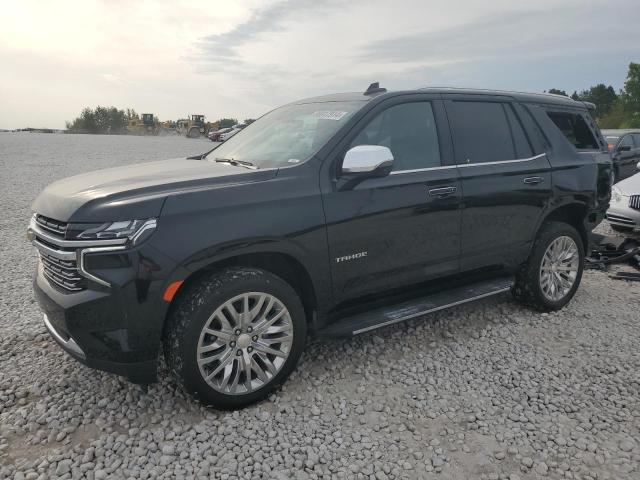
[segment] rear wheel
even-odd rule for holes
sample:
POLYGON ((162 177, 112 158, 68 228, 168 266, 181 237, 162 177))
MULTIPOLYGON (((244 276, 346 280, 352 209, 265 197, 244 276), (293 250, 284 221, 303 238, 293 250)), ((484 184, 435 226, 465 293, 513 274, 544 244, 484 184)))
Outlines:
POLYGON ((580 283, 584 265, 584 248, 582 240, 575 228, 568 224, 557 222, 549 222, 542 227, 535 241, 530 257, 521 267, 517 275, 513 291, 514 297, 523 303, 542 311, 551 311, 560 309, 568 303, 574 295, 580 283))
POLYGON ((191 138, 196 138, 200 136, 200 132, 199 128, 195 127, 191 127, 188 132, 188 137, 191 138))
POLYGON ((292 287, 278 277, 262 270, 243 268, 237 268, 218 272, 186 292, 170 316, 165 343, 165 353, 170 370, 185 390, 207 404, 226 409, 240 408, 263 398, 280 385, 294 369, 303 351, 306 334, 306 321, 301 301, 292 287))

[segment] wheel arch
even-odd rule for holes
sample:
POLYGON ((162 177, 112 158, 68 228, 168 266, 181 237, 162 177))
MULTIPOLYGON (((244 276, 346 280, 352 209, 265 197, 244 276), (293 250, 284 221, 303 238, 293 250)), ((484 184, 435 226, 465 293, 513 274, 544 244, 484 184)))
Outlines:
POLYGON ((299 296, 302 302, 307 320, 310 325, 316 318, 318 299, 316 287, 308 270, 302 262, 291 254, 278 251, 252 251, 254 252, 237 253, 221 258, 213 259, 190 272, 184 279, 177 292, 171 301, 164 320, 166 326, 166 321, 172 310, 189 291, 189 286, 193 285, 214 272, 225 268, 240 267, 256 268, 267 271, 281 278, 291 286, 299 296))
POLYGON ((541 229, 547 223, 554 221, 566 223, 574 227, 578 232, 583 242, 583 246, 586 253, 589 243, 589 236, 585 224, 585 220, 588 216, 589 210, 586 204, 579 202, 572 202, 557 207, 547 213, 540 222, 536 231, 536 237, 541 229))

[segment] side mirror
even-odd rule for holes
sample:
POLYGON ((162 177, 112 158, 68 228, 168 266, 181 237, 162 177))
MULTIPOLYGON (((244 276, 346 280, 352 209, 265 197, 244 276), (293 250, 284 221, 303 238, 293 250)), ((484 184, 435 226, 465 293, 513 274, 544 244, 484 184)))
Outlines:
POLYGON ((360 145, 352 148, 346 152, 342 166, 342 173, 349 175, 359 175, 364 174, 385 176, 389 174, 394 161, 393 155, 389 148, 384 146, 372 145, 360 145))
POLYGON ((629 145, 622 145, 624 146, 619 146, 617 150, 619 152, 626 152, 631 150, 631 146, 629 145))

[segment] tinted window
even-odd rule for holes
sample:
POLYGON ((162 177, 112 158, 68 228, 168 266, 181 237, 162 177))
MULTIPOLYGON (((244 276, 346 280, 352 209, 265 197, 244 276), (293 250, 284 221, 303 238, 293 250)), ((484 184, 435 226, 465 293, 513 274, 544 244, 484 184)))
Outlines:
POLYGON ((448 104, 447 111, 454 138, 454 146, 457 163, 480 163, 515 159, 516 155, 509 125, 505 111, 501 103, 491 102, 459 101, 453 101, 448 104))
POLYGON ((515 145, 517 158, 528 158, 533 156, 533 152, 520 121, 517 117, 511 105, 505 104, 504 107, 512 129, 513 139, 515 145))
POLYGON ((599 150, 598 144, 591 130, 581 114, 577 113, 561 112, 547 111, 549 117, 572 145, 579 149, 599 150))
POLYGON ((543 150, 548 151, 552 148, 546 136, 543 132, 538 123, 535 119, 531 111, 529 106, 523 106, 522 111, 524 116, 522 120, 526 123, 527 127, 527 131, 532 135, 532 139, 538 142, 539 146, 542 146, 543 150))
POLYGON ((414 102, 392 106, 378 114, 358 135, 351 144, 351 147, 359 145, 379 145, 389 147, 394 157, 393 171, 408 170, 441 166, 440 155, 435 119, 430 102, 414 102))
POLYGON ((634 148, 634 144, 633 139, 631 135, 627 135, 622 138, 622 139, 618 145, 618 149, 621 147, 629 147, 633 149, 634 148))
POLYGON ((640 134, 633 134, 634 142, 635 142, 635 146, 636 148, 640 148, 640 134))

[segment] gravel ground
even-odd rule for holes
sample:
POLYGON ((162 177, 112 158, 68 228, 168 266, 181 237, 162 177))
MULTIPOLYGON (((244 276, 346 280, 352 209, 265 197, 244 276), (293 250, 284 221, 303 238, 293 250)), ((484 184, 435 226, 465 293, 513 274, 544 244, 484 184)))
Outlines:
POLYGON ((1 229, 5 240, 0 246, 5 291, 0 302, 0 479, 95 478, 236 478, 507 479, 565 478, 584 479, 636 479, 640 477, 640 317, 640 284, 613 280, 601 272, 587 271, 576 297, 562 312, 540 315, 518 305, 505 295, 435 314, 345 341, 310 342, 301 364, 280 392, 258 405, 231 414, 205 408, 180 394, 169 377, 145 390, 115 376, 93 371, 69 358, 46 333, 29 284, 36 256, 24 238, 31 200, 50 181, 79 171, 204 151, 210 144, 181 138, 105 137, 64 135, 0 134, 0 165, 2 169, 1 229))

